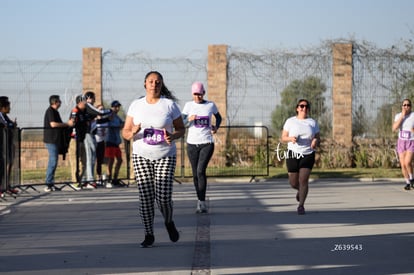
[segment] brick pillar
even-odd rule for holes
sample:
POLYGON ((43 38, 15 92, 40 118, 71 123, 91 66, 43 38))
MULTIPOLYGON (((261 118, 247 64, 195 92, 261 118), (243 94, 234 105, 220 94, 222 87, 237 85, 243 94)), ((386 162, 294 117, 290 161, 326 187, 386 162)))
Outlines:
POLYGON ((96 104, 102 104, 102 48, 83 48, 83 67, 82 71, 83 89, 83 94, 87 91, 91 91, 95 93, 96 97, 96 104))
MULTIPOLYGON (((208 45, 208 59, 207 76, 208 88, 207 92, 208 100, 214 101, 222 117, 222 126, 227 126, 227 69, 228 65, 227 54, 228 45, 208 45)), ((216 150, 224 152, 227 147, 229 132, 227 128, 221 128, 217 133, 215 138, 221 142, 216 143, 216 150)), ((211 163, 225 163, 225 156, 214 153, 211 163)))
POLYGON ((208 84, 207 91, 208 100, 215 102, 217 106, 219 111, 223 118, 222 125, 226 125, 227 105, 227 45, 208 45, 208 57, 207 80, 208 84))
POLYGON ((333 114, 332 129, 332 138, 338 143, 342 144, 348 148, 352 148, 352 82, 353 72, 352 68, 353 62, 352 58, 353 44, 333 44, 333 79, 332 110, 333 114))

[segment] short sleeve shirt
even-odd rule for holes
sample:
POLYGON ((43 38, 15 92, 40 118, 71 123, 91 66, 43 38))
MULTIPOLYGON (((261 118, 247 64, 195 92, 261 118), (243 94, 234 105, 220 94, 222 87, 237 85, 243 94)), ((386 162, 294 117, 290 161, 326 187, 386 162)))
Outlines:
POLYGON ((62 120, 58 111, 51 107, 47 107, 49 108, 45 111, 44 120, 44 136, 43 140, 45 143, 58 144, 60 143, 61 139, 61 135, 62 129, 60 128, 51 128, 50 124, 51 122, 55 122, 62 123, 62 120))
POLYGON ((145 97, 132 101, 128 110, 127 115, 133 118, 133 123, 136 125, 141 123, 141 129, 133 138, 133 154, 135 154, 151 160, 157 160, 164 157, 176 155, 176 147, 174 141, 170 145, 164 141, 161 131, 165 130, 169 132, 173 132, 173 121, 181 116, 181 112, 178 105, 173 101, 163 97, 155 104, 149 104, 145 97))
POLYGON ((296 143, 288 142, 288 149, 293 151, 293 152, 305 155, 311 154, 314 150, 311 148, 311 144, 312 140, 319 131, 319 127, 317 122, 313 118, 299 119, 295 116, 287 119, 283 127, 283 130, 287 131, 290 137, 296 136, 297 140, 296 143))
POLYGON ((202 144, 214 142, 211 131, 211 125, 212 115, 218 113, 217 107, 214 102, 209 101, 205 101, 202 103, 198 103, 191 101, 186 103, 183 109, 183 114, 189 116, 196 115, 196 119, 190 123, 187 136, 187 143, 192 144, 202 144))
MULTIPOLYGON (((414 112, 412 112, 404 118, 402 123, 401 123, 398 135, 398 138, 404 140, 414 140, 414 135, 412 131, 413 131, 414 127, 414 112)), ((399 113, 395 116, 394 121, 396 121, 401 117, 402 113, 399 113)))

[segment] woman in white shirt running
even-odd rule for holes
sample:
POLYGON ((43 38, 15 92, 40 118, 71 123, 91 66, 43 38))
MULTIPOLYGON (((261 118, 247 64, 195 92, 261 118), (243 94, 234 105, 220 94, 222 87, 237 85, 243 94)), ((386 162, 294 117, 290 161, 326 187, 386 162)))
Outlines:
POLYGON ((308 186, 310 174, 315 162, 315 148, 320 144, 320 136, 318 123, 313 119, 308 116, 310 109, 310 104, 308 100, 304 99, 300 99, 296 105, 296 115, 287 119, 284 124, 281 137, 281 142, 288 142, 288 153, 286 159, 289 181, 292 187, 297 190, 296 199, 299 203, 297 210, 297 214, 301 215, 305 214, 304 204, 307 196, 309 187, 308 186))
POLYGON ((402 103, 402 111, 395 116, 393 125, 392 126, 393 131, 398 131, 398 139, 396 149, 399 157, 402 173, 405 181, 405 185, 404 189, 409 190, 414 187, 413 170, 412 162, 414 154, 414 114, 412 111, 412 102, 408 99, 404 99, 402 103))
POLYGON ((139 211, 145 231, 145 238, 140 247, 148 248, 152 246, 154 242, 154 217, 155 213, 154 202, 156 202, 164 218, 164 222, 171 241, 176 242, 179 238, 179 233, 176 228, 173 219, 173 203, 172 198, 173 182, 176 164, 176 148, 174 140, 181 138, 185 133, 185 129, 180 110, 171 93, 164 84, 162 75, 156 71, 150 71, 145 77, 144 86, 146 90, 146 96, 133 101, 129 107, 122 134, 125 139, 129 140, 133 139, 132 154, 133 166, 139 193, 140 203, 139 211))
POLYGON ((198 213, 207 213, 206 196, 207 183, 206 170, 214 151, 214 145, 213 134, 215 134, 220 126, 222 119, 215 103, 204 99, 205 91, 203 84, 200 82, 195 82, 192 86, 192 92, 193 100, 186 103, 182 111, 184 119, 189 122, 189 126, 187 138, 187 154, 192 167, 193 180, 198 199, 196 211, 198 213), (215 118, 215 124, 212 126, 212 118, 213 114, 215 118))

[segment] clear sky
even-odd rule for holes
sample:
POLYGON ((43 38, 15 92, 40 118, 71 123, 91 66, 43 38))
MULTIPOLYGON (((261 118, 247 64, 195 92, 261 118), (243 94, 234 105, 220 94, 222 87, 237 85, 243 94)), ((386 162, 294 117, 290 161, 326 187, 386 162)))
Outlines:
POLYGON ((365 40, 381 48, 390 47, 402 40, 414 39, 414 0, 160 0, 156 1, 150 0, 0 0, 0 59, 81 59, 83 47, 102 47, 104 51, 110 50, 121 55, 142 52, 154 58, 161 57, 189 57, 206 56, 208 44, 226 44, 239 50, 256 51, 279 48, 286 49, 296 49, 317 46, 324 40, 346 39, 365 40))

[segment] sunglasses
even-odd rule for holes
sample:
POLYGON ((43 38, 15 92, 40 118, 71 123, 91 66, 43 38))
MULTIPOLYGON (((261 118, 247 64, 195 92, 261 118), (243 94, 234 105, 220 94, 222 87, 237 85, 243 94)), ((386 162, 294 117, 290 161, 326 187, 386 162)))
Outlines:
POLYGON ((411 107, 411 104, 404 104, 401 106, 406 107, 411 107))
POLYGON ((301 109, 305 108, 309 109, 309 106, 305 104, 301 104, 297 106, 301 108, 301 109))

